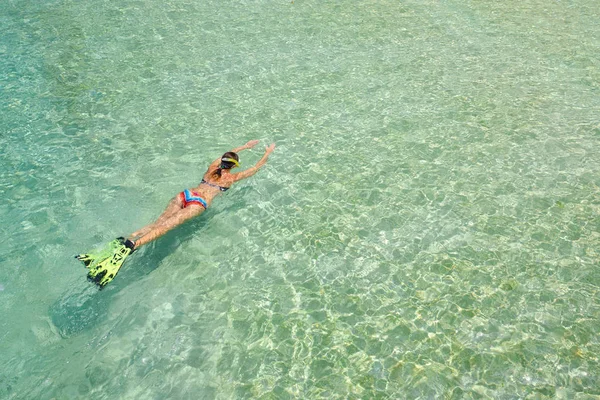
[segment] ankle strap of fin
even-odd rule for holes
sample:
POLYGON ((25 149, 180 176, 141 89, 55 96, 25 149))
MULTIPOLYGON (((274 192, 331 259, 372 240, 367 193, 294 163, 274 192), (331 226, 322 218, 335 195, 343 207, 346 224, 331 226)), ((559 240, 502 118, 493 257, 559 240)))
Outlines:
POLYGON ((134 241, 128 239, 122 238, 124 237, 119 237, 118 239, 123 245, 131 250, 131 254, 132 253, 135 251, 135 247, 136 245, 134 241))

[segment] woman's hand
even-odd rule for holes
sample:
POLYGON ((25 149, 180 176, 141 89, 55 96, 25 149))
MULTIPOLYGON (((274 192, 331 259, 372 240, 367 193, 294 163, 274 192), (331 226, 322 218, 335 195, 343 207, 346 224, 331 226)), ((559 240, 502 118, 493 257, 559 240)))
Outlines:
POLYGON ((265 154, 268 155, 274 150, 276 146, 275 147, 275 143, 274 143, 270 144, 270 145, 266 147, 265 154))

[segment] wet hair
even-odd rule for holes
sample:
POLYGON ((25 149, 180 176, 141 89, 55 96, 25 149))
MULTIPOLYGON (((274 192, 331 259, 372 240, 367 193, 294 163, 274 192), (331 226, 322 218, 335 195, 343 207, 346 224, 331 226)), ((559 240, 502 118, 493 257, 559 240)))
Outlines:
POLYGON ((221 158, 221 162, 219 167, 214 171, 212 172, 212 176, 215 177, 219 178, 221 177, 221 173, 223 169, 230 169, 234 167, 235 165, 233 162, 229 161, 223 161, 223 159, 231 158, 232 159, 236 159, 234 160, 239 161, 239 157, 236 153, 232 152, 226 152, 221 158))

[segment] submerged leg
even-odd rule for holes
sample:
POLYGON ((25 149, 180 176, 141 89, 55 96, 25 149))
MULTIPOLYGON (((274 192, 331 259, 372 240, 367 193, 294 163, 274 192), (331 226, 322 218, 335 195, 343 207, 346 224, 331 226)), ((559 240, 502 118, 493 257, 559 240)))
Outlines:
POLYGON ((176 197, 171 200, 162 214, 158 217, 156 221, 132 233, 129 237, 131 240, 135 240, 147 234, 151 230, 156 228, 157 225, 162 223, 182 209, 180 201, 178 197, 176 197))
POLYGON ((135 241, 135 249, 154 240, 163 235, 172 229, 180 225, 186 221, 201 214, 206 209, 199 205, 190 205, 187 207, 180 210, 169 217, 165 217, 160 223, 156 223, 149 227, 149 230, 135 241))

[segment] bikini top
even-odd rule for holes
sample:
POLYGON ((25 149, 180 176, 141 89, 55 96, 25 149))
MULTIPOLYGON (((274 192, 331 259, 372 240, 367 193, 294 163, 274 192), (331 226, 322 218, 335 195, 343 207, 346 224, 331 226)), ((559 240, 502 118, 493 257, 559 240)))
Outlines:
POLYGON ((201 184, 205 184, 212 187, 217 188, 221 191, 224 192, 228 190, 230 188, 228 187, 224 187, 214 184, 208 182, 203 179, 202 178, 201 184))

